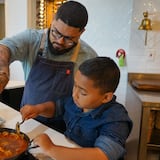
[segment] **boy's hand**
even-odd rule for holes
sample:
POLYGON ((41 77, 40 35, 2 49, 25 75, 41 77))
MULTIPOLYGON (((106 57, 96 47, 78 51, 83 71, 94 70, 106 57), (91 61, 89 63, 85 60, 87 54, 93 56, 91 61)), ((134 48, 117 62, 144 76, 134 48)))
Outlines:
POLYGON ((44 134, 41 134, 35 138, 34 137, 34 141, 33 141, 35 145, 37 145, 42 148, 43 151, 46 152, 50 150, 54 145, 54 144, 51 140, 47 134, 43 133, 44 134))
POLYGON ((22 114, 22 119, 25 120, 32 118, 36 118, 39 114, 38 109, 36 106, 37 105, 27 105, 23 106, 20 110, 21 116, 22 114))

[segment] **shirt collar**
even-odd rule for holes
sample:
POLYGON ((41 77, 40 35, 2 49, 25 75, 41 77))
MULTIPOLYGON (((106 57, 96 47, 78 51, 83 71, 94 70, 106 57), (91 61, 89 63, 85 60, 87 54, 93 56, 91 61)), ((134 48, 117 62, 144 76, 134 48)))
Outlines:
POLYGON ((95 119, 102 115, 102 114, 105 110, 109 109, 116 100, 116 96, 114 95, 111 101, 107 103, 103 104, 99 107, 88 113, 93 117, 91 118, 94 118, 95 119))

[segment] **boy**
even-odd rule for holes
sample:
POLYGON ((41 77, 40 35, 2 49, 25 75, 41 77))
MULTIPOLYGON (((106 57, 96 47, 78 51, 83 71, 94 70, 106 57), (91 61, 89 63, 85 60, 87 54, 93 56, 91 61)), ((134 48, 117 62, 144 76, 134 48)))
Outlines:
POLYGON ((21 110, 22 117, 23 119, 34 118, 39 115, 49 117, 60 114, 63 114, 64 119, 66 126, 65 136, 69 138, 81 146, 83 148, 69 148, 55 145, 51 140, 46 134, 42 134, 34 139, 34 143, 39 146, 43 149, 45 153, 54 159, 59 160, 117 160, 124 157, 125 153, 125 144, 126 140, 130 133, 132 128, 132 122, 129 117, 124 107, 115 100, 114 93, 118 85, 120 77, 120 71, 118 67, 115 62, 111 59, 107 57, 97 57, 86 61, 81 64, 78 70, 75 75, 74 82, 72 97, 64 98, 63 100, 55 102, 47 102, 42 104, 38 104, 33 107, 29 105, 24 106, 21 110))

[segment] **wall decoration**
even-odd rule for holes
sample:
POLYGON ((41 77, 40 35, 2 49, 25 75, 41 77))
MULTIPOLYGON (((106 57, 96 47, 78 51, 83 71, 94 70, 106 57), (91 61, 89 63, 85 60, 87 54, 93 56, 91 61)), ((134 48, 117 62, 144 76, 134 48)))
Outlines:
POLYGON ((147 45, 147 34, 148 30, 152 30, 151 23, 151 21, 148 17, 148 11, 144 12, 143 13, 144 19, 142 20, 140 25, 138 29, 141 30, 145 30, 146 31, 145 38, 145 45, 147 45))

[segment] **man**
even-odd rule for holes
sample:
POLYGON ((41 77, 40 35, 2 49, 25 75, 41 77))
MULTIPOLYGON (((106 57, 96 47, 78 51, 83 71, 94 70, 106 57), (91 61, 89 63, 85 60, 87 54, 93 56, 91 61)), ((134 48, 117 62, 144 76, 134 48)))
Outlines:
MULTIPOLYGON (((97 56, 96 52, 83 41, 79 39, 81 35, 85 30, 85 27, 88 21, 88 14, 86 9, 83 5, 78 2, 72 1, 68 1, 60 6, 53 20, 49 29, 41 30, 36 30, 30 29, 16 35, 10 38, 6 38, 0 41, 0 91, 2 92, 9 79, 9 64, 15 60, 21 61, 23 66, 26 83, 24 91, 22 100, 21 107, 26 104, 30 104, 33 105, 47 101, 53 100, 56 101, 61 97, 71 95, 73 83, 73 73, 84 60, 92 58, 97 56)), ((59 127, 62 124, 58 124, 60 117, 58 117, 55 119, 48 119, 43 117, 39 117, 36 119, 48 125, 55 125, 59 127)))

